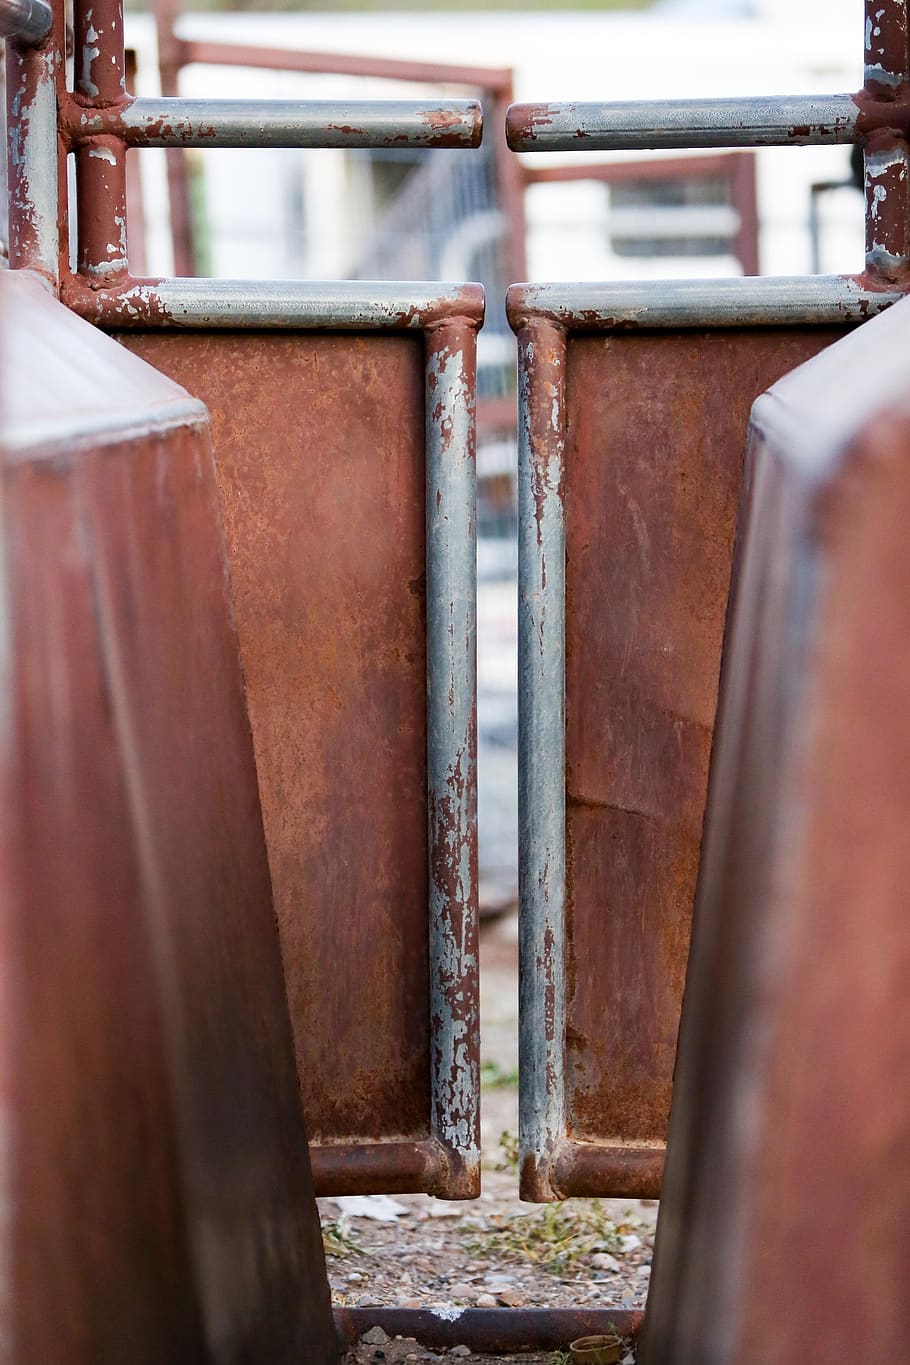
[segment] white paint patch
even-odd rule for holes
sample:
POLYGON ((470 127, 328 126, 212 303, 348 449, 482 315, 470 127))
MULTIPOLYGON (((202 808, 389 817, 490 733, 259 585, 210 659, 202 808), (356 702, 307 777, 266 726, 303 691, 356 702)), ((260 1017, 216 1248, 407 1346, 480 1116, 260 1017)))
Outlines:
POLYGON ((103 147, 94 147, 89 150, 89 157, 105 161, 112 165, 117 165, 116 157, 113 151, 109 148, 103 147))
POLYGON ((458 1320, 466 1310, 461 1307, 453 1307, 450 1306, 441 1308, 434 1308, 430 1310, 437 1318, 447 1322, 453 1322, 458 1320))

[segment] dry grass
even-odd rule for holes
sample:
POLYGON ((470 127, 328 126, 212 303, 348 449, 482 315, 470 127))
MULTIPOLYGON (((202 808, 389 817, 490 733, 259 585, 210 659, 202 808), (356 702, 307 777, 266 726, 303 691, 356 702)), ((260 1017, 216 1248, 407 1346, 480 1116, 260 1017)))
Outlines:
POLYGON ((490 1228, 471 1242, 468 1249, 473 1253, 506 1264, 530 1263, 554 1272, 564 1272, 577 1261, 600 1251, 616 1252, 623 1229, 609 1218, 598 1200, 570 1200, 560 1204, 548 1205, 533 1213, 512 1214, 492 1219, 490 1228))

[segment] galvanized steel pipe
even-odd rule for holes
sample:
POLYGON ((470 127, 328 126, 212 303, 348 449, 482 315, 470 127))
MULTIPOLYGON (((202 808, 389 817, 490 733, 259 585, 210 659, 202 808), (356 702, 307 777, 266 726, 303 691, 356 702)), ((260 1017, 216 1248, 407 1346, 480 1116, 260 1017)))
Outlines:
POLYGON ((563 497, 563 464, 565 437, 565 331, 546 319, 530 319, 519 333, 519 462, 518 466, 519 578, 518 628, 519 704, 519 1123, 522 1198, 540 1202, 559 1197, 552 1184, 553 1170, 566 1126, 564 1093, 566 832, 565 771, 565 515, 563 497))
POLYGON ((53 21, 52 9, 44 0, 0 0, 0 37, 14 40, 24 46, 37 46, 49 35, 53 21))
POLYGON ((476 321, 455 318, 429 329, 426 341, 427 794, 428 798, 430 1023, 432 1133, 449 1157, 446 1197, 473 1198, 480 1193, 478 937, 476 671, 476 493, 475 442, 476 321))
POLYGON ((224 280, 199 278, 177 278, 132 282, 123 289, 87 289, 72 281, 67 287, 66 301, 77 312, 95 323, 117 327, 264 328, 294 330, 309 328, 344 330, 420 330, 444 316, 457 313, 480 321, 483 308, 483 290, 479 284, 448 286, 435 283, 340 281, 321 282, 224 280))
POLYGON ((509 146, 515 151, 605 151, 711 147, 715 148, 852 143, 859 111, 851 95, 820 95, 816 96, 595 103, 568 103, 512 105, 505 121, 509 146))
POLYGON ((166 98, 137 98, 115 109, 82 109, 71 105, 68 116, 68 134, 77 143, 102 135, 112 136, 133 147, 265 147, 324 148, 437 147, 471 148, 480 146, 483 126, 482 108, 476 100, 422 103, 418 101, 311 101, 273 100, 261 101, 166 98))
POLYGON ((594 283, 551 283, 513 286, 508 292, 507 307, 513 327, 520 328, 528 317, 542 316, 565 327, 583 331, 717 327, 832 325, 863 321, 905 296, 897 289, 871 289, 859 278, 835 276, 793 276, 594 283))

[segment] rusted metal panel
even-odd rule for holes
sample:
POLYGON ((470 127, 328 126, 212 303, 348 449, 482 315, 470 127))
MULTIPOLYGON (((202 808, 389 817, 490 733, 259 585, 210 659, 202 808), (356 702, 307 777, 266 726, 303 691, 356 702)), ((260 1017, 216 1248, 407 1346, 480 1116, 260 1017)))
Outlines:
POLYGON ((245 679, 304 1100, 319 1192, 422 1189, 469 1198, 478 1183, 478 1098, 473 503, 474 318, 466 318, 462 302, 415 314, 416 329, 378 334, 244 331, 124 334, 124 342, 203 399, 210 409, 231 562, 245 679))
POLYGON ((910 679, 910 551, 906 532, 910 511, 909 305, 904 302, 775 386, 756 406, 734 603, 724 662, 721 706, 674 1099, 667 1172, 642 1360, 649 1365, 777 1365, 800 1359, 847 1361, 859 1350, 878 1360, 904 1359, 910 1324, 907 1296, 910 1110, 905 1080, 910 1031, 906 978, 910 949, 906 888, 910 879, 910 733, 905 718, 910 679))
POLYGON ((575 329, 523 305, 523 290, 513 300, 513 321, 519 329, 521 382, 520 716, 522 1181, 525 1198, 548 1199, 573 1195, 655 1195, 659 1190, 677 1030, 696 878, 745 431, 751 401, 769 383, 841 334, 834 328, 591 333, 590 313, 580 313, 575 329))
POLYGON ((37 276, 0 273, 4 369, 2 445, 2 794, 0 1048, 3 1082, 3 1342, 9 1361, 306 1360, 328 1365, 337 1355, 302 1118, 227 572, 208 422, 200 404, 48 297, 37 276))
MULTIPOLYGON (((567 350, 566 597, 567 1004, 565 1049, 568 1137, 579 1144, 610 1140, 619 1148, 664 1139, 701 835, 745 431, 752 399, 772 381, 838 335, 822 331, 771 331, 672 337, 576 337, 567 350)), ((599 1171, 588 1159, 569 1163, 567 1177, 597 1192, 599 1171)))

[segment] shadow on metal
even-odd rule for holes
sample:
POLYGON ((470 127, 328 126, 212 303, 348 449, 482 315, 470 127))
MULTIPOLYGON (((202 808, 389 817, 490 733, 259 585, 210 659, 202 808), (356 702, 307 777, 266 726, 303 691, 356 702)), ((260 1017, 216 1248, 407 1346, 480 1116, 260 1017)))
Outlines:
POLYGON ((213 1358, 327 1363, 338 1358, 299 1095, 230 594, 207 414, 200 403, 54 301, 37 275, 0 271, 4 388, 0 484, 4 528, 0 569, 3 685, 0 755, 0 1036, 4 1131, 2 1260, 5 1268, 4 1352, 17 1361, 187 1362, 213 1358))
POLYGON ((905 714, 910 685, 910 461, 910 303, 904 302, 783 379, 755 403, 694 930, 642 1365, 778 1365, 795 1360, 902 1359, 910 1330, 908 1241, 910 1106, 905 1077, 910 1034, 906 979, 910 953, 907 887, 910 882, 910 731, 905 714))

